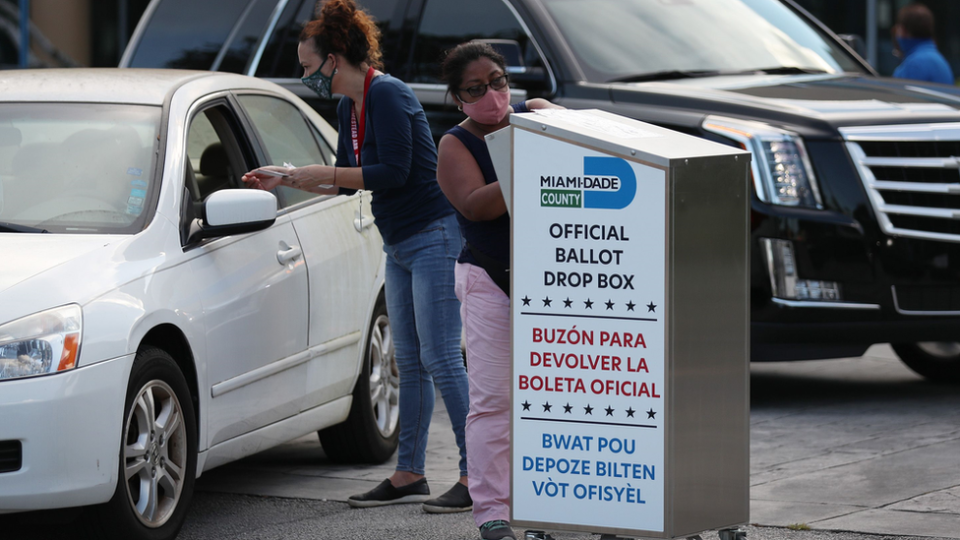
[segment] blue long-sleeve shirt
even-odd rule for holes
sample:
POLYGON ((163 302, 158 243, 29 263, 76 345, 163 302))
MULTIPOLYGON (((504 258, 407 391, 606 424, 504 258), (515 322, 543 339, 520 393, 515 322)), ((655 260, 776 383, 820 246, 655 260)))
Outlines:
MULTIPOLYGON (((405 240, 436 219, 453 213, 453 208, 442 193, 436 180, 437 152, 424 111, 412 90, 404 83, 388 75, 383 75, 372 79, 365 101, 365 137, 360 151, 365 189, 372 190, 372 210, 385 244, 391 245, 405 240)), ((343 96, 338 106, 338 137, 337 166, 357 166, 353 149, 351 123, 352 99, 343 96)))
POLYGON ((894 72, 893 77, 953 85, 955 81, 950 66, 944 57, 937 49, 933 40, 929 39, 902 38, 899 42, 905 57, 901 63, 894 72))

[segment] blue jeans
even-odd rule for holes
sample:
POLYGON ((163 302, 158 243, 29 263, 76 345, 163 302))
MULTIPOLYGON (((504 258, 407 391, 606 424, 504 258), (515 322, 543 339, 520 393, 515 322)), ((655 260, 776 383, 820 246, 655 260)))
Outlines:
POLYGON ((411 237, 392 245, 383 245, 386 253, 385 291, 387 308, 393 333, 400 378, 399 411, 400 434, 397 470, 424 474, 427 439, 435 401, 435 382, 440 391, 450 418, 460 454, 459 468, 461 476, 467 475, 466 454, 464 428, 469 405, 468 381, 460 350, 461 323, 459 315, 460 305, 454 290, 455 278, 454 269, 462 244, 459 227, 454 214, 433 221, 411 237))

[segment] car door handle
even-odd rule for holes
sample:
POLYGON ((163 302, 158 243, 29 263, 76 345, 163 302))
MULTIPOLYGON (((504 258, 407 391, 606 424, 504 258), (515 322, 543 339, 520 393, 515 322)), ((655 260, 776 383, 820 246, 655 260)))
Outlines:
POLYGON ((284 243, 281 243, 281 250, 277 254, 278 261, 281 265, 285 265, 301 256, 302 252, 301 248, 295 246, 291 248, 284 243))
POLYGON ((357 231, 361 232, 374 224, 374 218, 371 216, 365 216, 361 215, 354 219, 354 226, 357 231))

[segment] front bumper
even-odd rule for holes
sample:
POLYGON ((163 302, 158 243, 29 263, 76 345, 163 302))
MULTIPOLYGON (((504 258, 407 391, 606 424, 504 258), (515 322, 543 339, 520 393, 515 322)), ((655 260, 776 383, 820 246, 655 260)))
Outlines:
POLYGON ((113 496, 117 482, 122 419, 127 383, 134 358, 133 354, 79 368, 72 371, 27 379, 0 381, 0 441, 20 441, 22 448, 22 464, 19 470, 0 474, 0 513, 81 506, 106 502, 113 496))

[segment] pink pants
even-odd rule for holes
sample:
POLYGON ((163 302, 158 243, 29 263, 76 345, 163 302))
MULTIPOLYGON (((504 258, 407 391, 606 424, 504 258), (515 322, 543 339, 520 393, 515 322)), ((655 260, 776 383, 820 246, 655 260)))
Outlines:
POLYGON ((511 377, 510 332, 510 300, 482 268, 469 264, 457 263, 455 271, 455 292, 461 303, 461 317, 465 333, 470 406, 466 422, 465 433, 468 460, 469 490, 474 503, 473 513, 477 526, 492 520, 509 520, 510 514, 510 391, 511 377))

